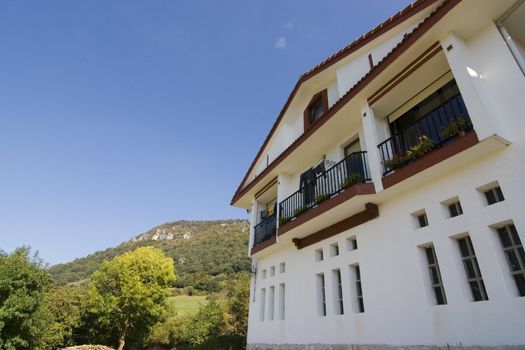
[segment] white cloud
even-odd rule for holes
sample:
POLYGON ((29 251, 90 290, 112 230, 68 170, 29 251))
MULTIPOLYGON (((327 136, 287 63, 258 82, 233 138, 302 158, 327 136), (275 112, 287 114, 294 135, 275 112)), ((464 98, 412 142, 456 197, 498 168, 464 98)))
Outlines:
POLYGON ((294 29, 293 23, 289 21, 288 21, 285 26, 285 28, 291 31, 294 29))
POLYGON ((283 49, 287 47, 286 38, 284 37, 278 37, 275 43, 275 48, 279 49, 283 49))

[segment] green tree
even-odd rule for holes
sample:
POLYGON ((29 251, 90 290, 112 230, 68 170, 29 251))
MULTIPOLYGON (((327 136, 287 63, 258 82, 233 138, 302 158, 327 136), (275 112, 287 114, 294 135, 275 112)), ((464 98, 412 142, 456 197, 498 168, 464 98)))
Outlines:
POLYGON ((41 349, 52 350, 68 346, 74 345, 73 335, 76 330, 81 327, 82 316, 85 306, 85 292, 77 287, 55 287, 46 292, 44 298, 44 307, 52 320, 51 324, 43 335, 41 349))
POLYGON ((243 274, 240 274, 238 279, 232 282, 229 289, 228 288, 226 305, 227 311, 227 319, 228 329, 231 334, 242 336, 245 336, 247 332, 248 320, 248 314, 250 290, 250 276, 247 272, 243 274))
POLYGON ((90 310, 96 317, 98 322, 102 325, 112 329, 118 336, 118 350, 122 350, 127 339, 132 338, 134 342, 144 341, 155 324, 162 318, 166 299, 169 293, 169 289, 175 281, 174 265, 172 259, 166 258, 161 250, 151 247, 143 247, 121 255, 112 260, 104 262, 99 270, 93 274, 88 291, 90 310))
POLYGON ((44 291, 50 280, 41 260, 36 257, 31 257, 28 248, 18 248, 11 255, 0 251, 0 349, 10 350, 21 349, 32 349, 36 348, 43 333, 49 322, 42 307, 44 291))
POLYGON ((202 344, 209 338, 221 336, 225 333, 226 325, 226 317, 223 306, 219 301, 211 300, 208 303, 201 305, 198 311, 193 317, 188 325, 187 336, 187 341, 194 345, 202 344))

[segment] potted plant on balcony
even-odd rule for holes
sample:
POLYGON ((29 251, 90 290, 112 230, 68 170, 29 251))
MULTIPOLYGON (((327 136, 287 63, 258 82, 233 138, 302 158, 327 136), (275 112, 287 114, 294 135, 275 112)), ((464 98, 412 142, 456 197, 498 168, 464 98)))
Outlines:
POLYGON ((357 183, 362 182, 362 176, 358 173, 354 172, 352 173, 351 173, 342 181, 340 185, 341 189, 345 189, 350 186, 357 183))
POLYGON ((427 136, 426 135, 422 135, 417 138, 417 143, 408 150, 406 155, 409 159, 414 160, 421 158, 424 155, 430 151, 431 151, 435 144, 433 140, 427 136))
POLYGON ((443 134, 444 138, 451 138, 457 135, 460 137, 466 136, 465 135, 466 120, 464 116, 460 116, 456 121, 452 120, 450 120, 450 122, 448 126, 443 130, 443 134))
POLYGON ((409 158, 405 155, 406 156, 401 156, 398 154, 392 159, 390 159, 384 160, 384 166, 389 169, 395 169, 403 165, 408 159, 409 158))
POLYGON ((318 205, 326 200, 330 198, 330 195, 326 194, 322 194, 317 196, 316 196, 315 200, 315 204, 318 205))

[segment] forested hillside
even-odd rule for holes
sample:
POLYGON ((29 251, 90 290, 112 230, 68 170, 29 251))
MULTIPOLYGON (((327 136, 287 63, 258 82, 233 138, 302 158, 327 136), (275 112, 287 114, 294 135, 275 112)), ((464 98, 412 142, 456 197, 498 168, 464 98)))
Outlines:
POLYGON ((234 277, 239 272, 249 270, 250 263, 247 257, 247 249, 249 229, 247 220, 222 220, 218 221, 180 221, 168 223, 158 226, 116 247, 97 252, 86 257, 77 259, 69 263, 55 265, 48 269, 57 284, 77 283, 87 281, 93 272, 97 270, 105 259, 111 259, 125 252, 130 251, 142 246, 154 246, 164 251, 166 255, 174 259, 177 276, 176 287, 183 288, 190 293, 194 291, 213 292, 221 290, 223 282, 234 277))

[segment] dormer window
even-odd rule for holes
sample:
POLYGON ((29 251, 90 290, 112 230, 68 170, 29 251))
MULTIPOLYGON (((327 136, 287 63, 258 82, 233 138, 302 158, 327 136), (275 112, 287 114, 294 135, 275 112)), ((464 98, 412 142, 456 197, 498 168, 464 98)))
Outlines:
POLYGON ((325 89, 318 93, 313 96, 304 113, 304 129, 306 130, 324 115, 328 109, 328 103, 327 90, 325 89))
POLYGON ((323 99, 319 98, 310 109, 309 114, 310 119, 310 123, 312 124, 316 121, 323 115, 324 111, 322 100, 323 99))

